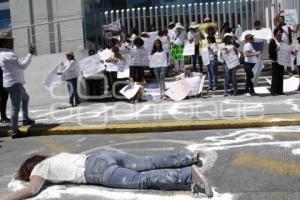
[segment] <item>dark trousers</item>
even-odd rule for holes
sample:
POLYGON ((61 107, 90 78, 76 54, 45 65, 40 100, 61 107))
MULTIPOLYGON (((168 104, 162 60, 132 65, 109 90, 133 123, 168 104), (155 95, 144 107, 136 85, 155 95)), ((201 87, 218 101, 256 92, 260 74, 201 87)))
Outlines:
POLYGON ((67 81, 67 85, 69 93, 69 102, 73 107, 73 105, 77 105, 80 104, 79 95, 78 97, 77 88, 77 78, 72 78, 74 79, 65 80, 67 81))
POLYGON ((194 71, 196 71, 196 68, 197 60, 200 68, 200 72, 203 72, 203 67, 202 58, 199 51, 199 45, 195 45, 195 55, 192 56, 192 62, 194 71))
POLYGON ((272 75, 271 90, 271 94, 273 95, 282 94, 283 92, 283 82, 284 70, 284 66, 280 65, 276 62, 273 62, 272 65, 272 75))
POLYGON ((244 67, 246 74, 246 83, 245 92, 248 93, 254 93, 254 88, 253 84, 252 79, 254 76, 253 72, 252 70, 255 65, 255 63, 246 63, 245 61, 244 66, 244 67))
POLYGON ((134 81, 139 82, 143 81, 144 79, 144 67, 142 66, 130 66, 131 77, 132 77, 134 81))
POLYGON ((7 91, 6 91, 2 85, 0 85, 0 105, 1 119, 5 119, 7 118, 6 113, 6 109, 7 105, 8 97, 9 96, 7 91))

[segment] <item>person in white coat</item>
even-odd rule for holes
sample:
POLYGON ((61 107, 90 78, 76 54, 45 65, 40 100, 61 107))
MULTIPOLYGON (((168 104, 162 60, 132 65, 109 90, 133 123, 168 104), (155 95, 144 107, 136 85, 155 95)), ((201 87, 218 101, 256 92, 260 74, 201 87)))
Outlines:
POLYGON ((68 60, 64 63, 64 67, 63 71, 58 73, 59 75, 63 75, 65 80, 67 83, 67 85, 69 93, 69 103, 70 103, 72 107, 77 106, 80 104, 79 96, 77 90, 77 85, 78 71, 78 67, 75 60, 74 53, 70 51, 65 54, 67 59, 68 60))
POLYGON ((13 39, 8 32, 0 32, 0 66, 3 72, 3 86, 8 93, 10 97, 11 101, 11 138, 18 138, 26 136, 18 129, 18 121, 20 108, 22 104, 23 125, 31 125, 35 123, 35 121, 29 118, 28 113, 29 96, 23 86, 25 84, 24 71, 28 66, 30 64, 32 55, 35 51, 33 47, 30 48, 29 53, 25 58, 20 58, 14 53, 13 48, 13 39))

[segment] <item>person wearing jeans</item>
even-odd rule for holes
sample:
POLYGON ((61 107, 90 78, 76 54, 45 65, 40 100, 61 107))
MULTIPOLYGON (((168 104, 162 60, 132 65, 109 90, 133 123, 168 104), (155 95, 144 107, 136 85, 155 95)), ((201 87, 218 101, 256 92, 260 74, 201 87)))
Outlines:
POLYGON ((11 138, 18 138, 26 136, 18 129, 18 118, 21 104, 22 102, 23 118, 23 125, 31 125, 35 123, 35 121, 29 118, 28 113, 28 108, 29 96, 26 92, 23 86, 25 83, 24 75, 24 71, 30 63, 32 55, 35 52, 33 47, 30 48, 29 53, 25 58, 20 58, 14 53, 13 48, 13 39, 8 32, 0 32, 0 66, 3 72, 3 86, 8 93, 10 97, 11 101, 11 138))
POLYGON ((186 152, 181 152, 167 155, 141 156, 137 156, 116 150, 104 149, 100 149, 90 155, 80 154, 61 153, 50 157, 41 155, 35 155, 25 161, 16 174, 15 179, 29 182, 23 189, 0 197, 0 199, 11 200, 15 200, 24 199, 35 195, 45 188, 43 186, 49 183, 64 183, 87 184, 98 185, 112 188, 129 189, 152 189, 169 191, 174 190, 191 190, 195 193, 204 193, 209 197, 213 196, 210 184, 200 170, 202 163, 199 152, 192 153, 186 152))
POLYGON ((80 104, 79 96, 77 90, 77 83, 78 73, 78 69, 73 52, 70 51, 65 54, 67 59, 67 62, 63 63, 64 67, 63 71, 56 74, 61 75, 63 75, 67 83, 67 86, 69 94, 69 103, 70 103, 72 107, 77 106, 80 104))
MULTIPOLYGON (((164 99, 164 92, 166 87, 165 86, 165 80, 167 64, 166 66, 156 67, 154 69, 155 76, 157 81, 159 85, 161 97, 161 99, 164 99)), ((151 54, 153 57, 156 54, 165 54, 164 50, 163 52, 162 42, 158 39, 156 40, 155 40, 151 54)))
POLYGON ((216 90, 218 86, 218 79, 217 75, 218 67, 218 59, 217 61, 218 48, 216 44, 216 40, 214 36, 213 35, 209 35, 207 38, 208 42, 208 46, 209 56, 210 62, 208 66, 207 65, 208 70, 209 88, 209 90, 216 90))
POLYGON ((228 96, 228 95, 229 84, 230 80, 233 87, 233 94, 234 96, 237 95, 237 89, 236 72, 236 67, 229 69, 224 59, 224 55, 229 53, 230 50, 234 50, 235 54, 237 55, 238 53, 236 48, 233 43, 233 35, 229 33, 226 33, 224 36, 223 40, 224 46, 220 51, 221 51, 221 55, 220 58, 222 61, 223 65, 224 83, 224 96, 228 96))

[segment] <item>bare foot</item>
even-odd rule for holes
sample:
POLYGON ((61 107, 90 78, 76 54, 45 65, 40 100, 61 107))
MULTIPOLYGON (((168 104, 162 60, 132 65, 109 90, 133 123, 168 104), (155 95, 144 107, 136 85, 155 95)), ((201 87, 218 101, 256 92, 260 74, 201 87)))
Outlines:
POLYGON ((198 151, 197 151, 193 153, 192 158, 192 163, 198 166, 198 167, 202 167, 203 165, 203 163, 200 157, 201 155, 202 154, 198 151))

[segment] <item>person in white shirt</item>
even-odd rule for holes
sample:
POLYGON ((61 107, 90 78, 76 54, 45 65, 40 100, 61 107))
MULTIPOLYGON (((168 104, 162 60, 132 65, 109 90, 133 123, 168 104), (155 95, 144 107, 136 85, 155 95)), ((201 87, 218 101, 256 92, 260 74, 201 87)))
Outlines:
MULTIPOLYGON (((258 39, 254 38, 253 48, 257 51, 263 52, 264 42, 264 40, 262 39, 258 39)), ((255 30, 260 30, 262 29, 262 25, 260 20, 257 20, 254 22, 254 26, 255 30)))
POLYGON ((202 60, 199 51, 200 31, 199 33, 199 24, 195 22, 191 22, 189 29, 190 29, 188 33, 188 40, 191 44, 192 43, 194 42, 195 46, 195 53, 192 57, 192 62, 194 71, 196 71, 196 68, 197 60, 199 65, 201 74, 203 71, 202 60))
POLYGON ((67 82, 67 86, 69 93, 69 103, 70 103, 72 107, 77 106, 80 104, 79 96, 77 90, 77 85, 78 71, 78 67, 75 60, 74 53, 71 51, 70 51, 65 54, 67 59, 67 60, 64 64, 63 62, 64 67, 63 71, 58 73, 58 75, 62 75, 64 76, 64 80, 67 82))
POLYGON ((201 73, 193 72, 193 68, 192 65, 185 65, 184 69, 184 73, 179 74, 181 75, 176 76, 176 80, 180 80, 186 78, 190 78, 200 76, 200 78, 203 74, 201 73))
POLYGON ((210 184, 200 170, 202 163, 199 152, 192 153, 186 152, 181 152, 174 154, 149 156, 145 157, 132 155, 121 151, 105 149, 100 149, 90 155, 79 154, 61 153, 51 157, 36 155, 28 159, 22 164, 15 177, 18 180, 29 182, 24 188, 15 192, 0 197, 1 200, 21 200, 36 195, 42 190, 44 185, 51 183, 67 183, 100 185, 107 187, 125 189, 141 189, 172 190, 185 190, 190 189, 195 193, 200 193, 204 192, 209 197, 213 196, 210 184))
POLYGON ((216 40, 215 36, 211 35, 209 35, 208 37, 207 35, 208 45, 208 49, 210 62, 208 66, 207 67, 208 71, 209 87, 208 89, 211 90, 216 90, 218 86, 218 79, 217 75, 218 67, 218 58, 217 60, 218 54, 218 48, 216 44, 216 40))
POLYGON ((226 33, 223 39, 224 47, 220 49, 220 60, 222 61, 223 65, 224 83, 224 97, 228 96, 229 83, 230 81, 233 87, 233 95, 236 96, 238 91, 237 88, 238 86, 236 78, 236 67, 229 69, 224 59, 224 56, 226 53, 227 55, 230 50, 234 50, 235 54, 238 55, 238 51, 236 47, 233 42, 233 35, 229 33, 226 33))
MULTIPOLYGON (((184 29, 184 27, 180 24, 182 23, 176 23, 174 30, 170 38, 171 46, 172 44, 172 49, 175 49, 176 46, 182 47, 182 49, 184 45, 184 41, 187 40, 187 33, 184 29)), ((180 71, 183 71, 184 63, 184 57, 183 55, 179 55, 179 57, 173 58, 175 61, 175 71, 178 73, 180 73, 180 71)))
POLYGON ((254 36, 251 34, 247 34, 245 37, 245 44, 243 49, 243 53, 245 58, 244 68, 246 73, 246 83, 245 92, 247 96, 255 94, 254 87, 252 80, 252 79, 254 76, 252 69, 258 61, 258 57, 260 56, 261 52, 259 51, 255 51, 254 47, 253 49, 254 36))
POLYGON ((30 64, 32 55, 35 51, 33 47, 30 48, 29 53, 25 58, 20 58, 14 53, 13 48, 13 39, 8 32, 0 32, 0 66, 3 72, 3 86, 9 94, 11 101, 11 138, 18 138, 26 136, 18 129, 18 118, 21 104, 22 102, 23 125, 31 125, 35 123, 35 121, 29 118, 28 113, 29 96, 23 86, 25 84, 24 71, 28 66, 30 64))

